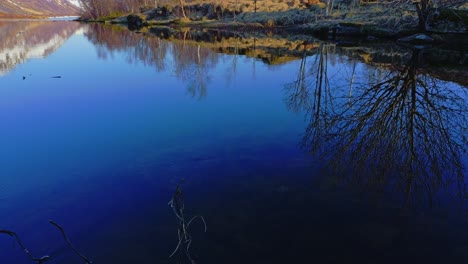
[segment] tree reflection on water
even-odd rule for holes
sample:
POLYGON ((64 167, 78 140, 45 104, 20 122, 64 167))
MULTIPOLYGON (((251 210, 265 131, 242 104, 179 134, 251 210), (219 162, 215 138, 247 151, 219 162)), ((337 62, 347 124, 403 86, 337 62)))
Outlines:
POLYGON ((200 99, 206 96, 207 92, 207 85, 210 80, 210 71, 216 64, 218 60, 218 54, 213 52, 209 49, 186 42, 191 38, 189 30, 183 30, 177 33, 177 37, 178 41, 171 42, 155 36, 137 34, 123 29, 118 26, 110 27, 106 27, 96 24, 92 24, 87 34, 88 39, 94 44, 97 49, 98 56, 102 59, 113 57, 115 52, 125 51, 126 60, 130 63, 140 62, 147 66, 153 67, 159 72, 170 70, 175 77, 188 84, 187 90, 190 95, 200 99))
POLYGON ((98 24, 91 24, 86 34, 87 39, 95 45, 99 58, 104 59, 111 58, 118 53, 123 54, 129 63, 140 62, 147 66, 154 67, 158 72, 169 71, 181 81, 187 83, 187 92, 195 98, 204 98, 207 94, 207 88, 212 78, 211 74, 213 69, 220 63, 227 65, 226 79, 228 83, 235 79, 237 73, 240 55, 253 58, 252 73, 255 77, 255 62, 260 60, 267 64, 282 64, 300 58, 300 54, 314 46, 315 42, 299 39, 291 40, 285 38, 265 35, 261 36, 253 35, 245 36, 238 33, 215 30, 200 30, 185 28, 174 29, 162 27, 154 27, 145 32, 131 32, 126 29, 116 25, 112 26, 105 26, 98 24), (221 54, 227 54, 232 56, 225 56, 221 54))
POLYGON ((354 185, 380 195, 398 192, 406 207, 425 200, 432 204, 444 190, 463 198, 465 191, 465 184, 462 156, 466 152, 467 112, 467 88, 440 80, 427 73, 424 67, 424 50, 417 49, 413 50, 411 57, 405 65, 367 68, 367 73, 359 78, 356 74, 356 61, 347 66, 348 78, 334 75, 340 85, 334 86, 330 85, 330 74, 327 69, 329 62, 327 45, 323 44, 318 50, 318 54, 308 58, 304 57, 300 65, 298 77, 295 81, 286 85, 286 97, 289 108, 296 111, 306 110, 308 123, 303 138, 303 145, 322 161, 335 171, 339 181, 354 185), (308 73, 306 67, 306 60, 314 60, 308 73))
POLYGON ((307 113, 307 124, 302 142, 304 146, 338 176, 333 181, 352 184, 380 195, 399 193, 396 197, 403 197, 403 203, 408 206, 422 200, 427 200, 431 205, 444 191, 463 197, 465 190, 462 156, 466 149, 467 116, 468 108, 466 100, 468 91, 465 86, 442 80, 429 70, 425 61, 428 54, 425 50, 402 51, 400 47, 388 54, 382 54, 388 64, 377 64, 371 60, 363 64, 356 59, 357 51, 342 56, 347 50, 339 48, 334 44, 311 41, 286 41, 280 38, 260 39, 256 37, 241 39, 233 35, 223 36, 218 32, 213 36, 205 32, 193 32, 187 29, 174 32, 159 31, 146 34, 131 33, 126 30, 98 25, 91 25, 86 37, 98 48, 99 57, 104 58, 112 56, 114 51, 124 51, 129 62, 139 61, 160 71, 169 71, 181 81, 187 83, 187 91, 193 98, 205 98, 213 70, 221 60, 225 64, 225 58, 219 52, 231 54, 232 66, 228 69, 232 76, 236 74, 238 54, 258 58, 271 58, 271 64, 295 60, 299 54, 303 54, 295 81, 286 85, 286 102, 291 111, 307 113), (396 54, 397 63, 389 63, 396 54), (273 58, 273 53, 282 54, 273 58), (407 60, 400 60, 407 55, 407 60))
POLYGON ((210 71, 217 63, 218 58, 217 54, 206 48, 202 48, 201 45, 193 45, 186 43, 186 39, 190 39, 190 32, 188 29, 181 32, 181 41, 172 43, 172 51, 174 62, 173 73, 182 80, 188 83, 188 93, 193 97, 204 98, 207 94, 207 84, 210 80, 210 71))

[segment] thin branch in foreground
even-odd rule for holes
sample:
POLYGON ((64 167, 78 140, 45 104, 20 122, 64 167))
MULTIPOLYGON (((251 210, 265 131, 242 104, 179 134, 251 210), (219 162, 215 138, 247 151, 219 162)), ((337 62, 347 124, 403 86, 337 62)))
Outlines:
POLYGON ((172 253, 169 257, 172 257, 175 253, 179 252, 180 259, 180 263, 185 263, 181 246, 185 244, 185 253, 190 263, 195 263, 191 256, 190 251, 190 246, 192 242, 192 238, 188 230, 191 224, 195 219, 200 218, 204 225, 204 231, 207 232, 207 226, 205 220, 202 215, 198 215, 193 217, 186 223, 184 212, 184 198, 182 190, 180 186, 182 182, 177 185, 177 186, 173 196, 169 203, 168 203, 172 208, 177 218, 178 226, 178 237, 179 241, 176 247, 172 253))
POLYGON ((93 262, 88 258, 78 251, 72 244, 65 232, 62 226, 58 225, 58 224, 51 220, 49 220, 49 223, 56 227, 61 233, 65 240, 69 246, 75 253, 77 255, 82 259, 88 264, 92 264, 93 262))
POLYGON ((204 224, 204 232, 208 231, 207 230, 207 225, 203 216, 199 215, 193 217, 192 218, 188 223, 186 227, 186 228, 190 228, 189 227, 193 220, 197 219, 195 218, 200 218, 204 224))
POLYGON ((24 251, 29 257, 31 260, 39 264, 41 264, 49 260, 51 258, 47 255, 46 255, 40 258, 36 258, 32 256, 32 255, 29 251, 24 245, 17 234, 15 232, 8 230, 0 229, 0 234, 4 234, 8 235, 12 237, 16 240, 18 244, 24 251))

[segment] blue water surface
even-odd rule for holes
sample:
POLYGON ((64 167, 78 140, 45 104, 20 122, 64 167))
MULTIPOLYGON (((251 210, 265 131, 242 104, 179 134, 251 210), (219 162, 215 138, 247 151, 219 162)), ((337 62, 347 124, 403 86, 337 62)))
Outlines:
MULTIPOLYGON (((305 109, 293 111, 288 107, 286 85, 296 80, 301 63, 300 59, 277 65, 268 65, 255 58, 217 53, 205 47, 192 46, 191 56, 201 50, 208 58, 202 65, 176 58, 180 43, 163 40, 166 52, 160 61, 141 61, 134 44, 112 48, 112 44, 93 42, 93 28, 112 29, 73 22, 41 22, 44 29, 60 23, 71 30, 66 36, 51 35, 64 40, 39 57, 25 50, 22 62, 7 66, 0 77, 0 229, 14 230, 34 256, 51 255, 50 263, 84 263, 66 244, 58 230, 47 222, 52 220, 62 225, 75 246, 96 263, 178 263, 178 257, 168 258, 178 244, 176 217, 168 204, 178 183, 182 182, 187 217, 202 214, 207 223, 207 233, 203 232, 202 221, 191 224, 192 241, 190 252, 197 263, 342 263, 414 263, 421 259, 433 263, 465 259, 468 248, 468 227, 463 211, 454 218, 442 208, 408 215, 397 205, 391 203, 375 206, 361 200, 354 190, 330 181, 318 181, 326 175, 337 176, 330 169, 322 168, 323 161, 310 153, 303 143, 310 112, 305 109)), ((0 263, 16 264, 33 263, 12 238, 4 234, 0 239, 0 263)), ((330 76, 351 76, 353 61, 345 60, 329 67, 330 76)), ((355 80, 363 81, 368 65, 356 61, 359 73, 355 80)), ((148 38, 140 34, 124 30, 124 36, 138 40, 148 38)), ((331 84, 346 90, 348 84, 331 77, 331 84)), ((30 49, 41 49, 47 41, 39 42, 30 49)), ((312 65, 318 55, 312 55, 307 62, 312 65)), ((21 46, 5 47, 8 52, 21 46)), ((22 34, 33 34, 26 28, 22 34)))

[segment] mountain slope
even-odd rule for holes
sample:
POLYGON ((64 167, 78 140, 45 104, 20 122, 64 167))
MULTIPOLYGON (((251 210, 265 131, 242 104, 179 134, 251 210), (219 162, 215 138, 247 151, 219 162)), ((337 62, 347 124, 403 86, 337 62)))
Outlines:
POLYGON ((71 0, 0 0, 0 17, 40 17, 49 16, 72 15, 77 15, 80 10, 76 5, 76 1, 71 0))

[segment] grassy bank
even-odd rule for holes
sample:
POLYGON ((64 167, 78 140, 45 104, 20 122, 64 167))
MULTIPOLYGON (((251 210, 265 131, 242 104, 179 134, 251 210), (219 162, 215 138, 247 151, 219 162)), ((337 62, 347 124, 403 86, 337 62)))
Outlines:
MULTIPOLYGON (((173 2, 160 5, 156 8, 140 8, 139 12, 130 14, 117 12, 96 20, 100 22, 128 24, 130 29, 138 29, 142 27, 166 25, 179 27, 213 28, 231 30, 261 31, 270 30, 286 30, 292 33, 297 32, 315 34, 326 38, 338 35, 356 37, 385 38, 397 38, 418 32, 418 14, 415 5, 411 2, 378 2, 357 4, 357 2, 346 3, 342 1, 334 4, 326 4, 315 0, 305 1, 300 0, 288 2, 278 0, 258 1, 251 1, 227 0, 208 3, 194 1, 188 2, 182 6, 173 2)), ((442 8, 435 10, 428 21, 428 32, 467 34, 468 10, 465 4, 454 9, 442 8)))

